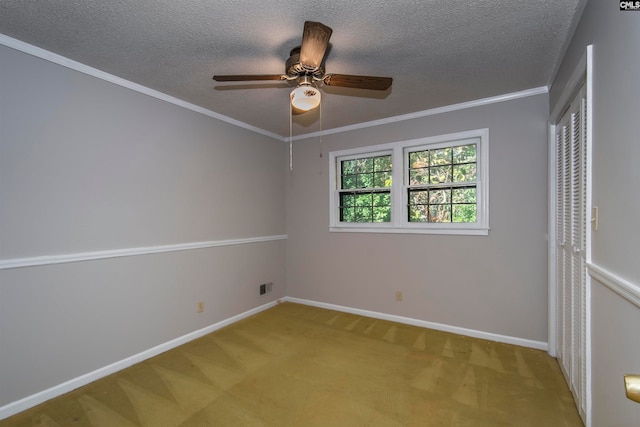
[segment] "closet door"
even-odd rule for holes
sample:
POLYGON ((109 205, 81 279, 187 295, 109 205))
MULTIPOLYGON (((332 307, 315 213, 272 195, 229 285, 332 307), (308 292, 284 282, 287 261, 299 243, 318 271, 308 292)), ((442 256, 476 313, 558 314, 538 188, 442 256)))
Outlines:
POLYGON ((558 294, 558 357, 562 370, 573 393, 580 412, 584 418, 586 411, 586 384, 587 380, 586 351, 586 234, 587 227, 586 196, 586 101, 584 87, 574 99, 556 127, 556 150, 557 162, 556 179, 557 185, 556 240, 557 244, 556 275, 558 294))

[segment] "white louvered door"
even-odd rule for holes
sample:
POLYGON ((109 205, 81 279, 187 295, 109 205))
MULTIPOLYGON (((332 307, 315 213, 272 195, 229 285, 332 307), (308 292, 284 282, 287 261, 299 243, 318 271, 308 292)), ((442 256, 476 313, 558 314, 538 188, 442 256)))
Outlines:
POLYGON ((557 244, 556 261, 556 272, 558 307, 558 359, 572 391, 583 419, 586 412, 587 389, 586 342, 586 234, 587 227, 586 180, 587 155, 586 150, 586 97, 584 87, 574 99, 556 127, 556 196, 556 240, 557 244))

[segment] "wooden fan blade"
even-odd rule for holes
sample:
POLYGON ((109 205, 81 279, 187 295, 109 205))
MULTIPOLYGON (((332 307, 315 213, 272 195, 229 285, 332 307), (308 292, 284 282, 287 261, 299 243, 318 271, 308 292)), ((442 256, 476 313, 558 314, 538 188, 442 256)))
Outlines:
POLYGON ((332 32, 331 28, 318 22, 305 21, 303 35, 300 52, 300 62, 304 68, 315 70, 321 66, 332 32))
POLYGON ((323 81, 325 85, 332 86, 344 87, 374 90, 386 90, 392 85, 392 78, 386 77, 364 76, 340 74, 329 74, 324 77, 323 81))
POLYGON ((277 80, 285 80, 285 76, 279 74, 277 75, 214 75, 213 80, 221 82, 242 81, 254 81, 277 80))

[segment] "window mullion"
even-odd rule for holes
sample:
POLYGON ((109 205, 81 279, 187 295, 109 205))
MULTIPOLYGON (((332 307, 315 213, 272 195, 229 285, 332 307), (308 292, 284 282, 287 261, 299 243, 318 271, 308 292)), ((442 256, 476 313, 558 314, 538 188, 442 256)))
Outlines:
POLYGON ((405 218, 406 210, 405 196, 407 179, 405 177, 405 167, 406 161, 404 157, 404 151, 402 146, 394 146, 392 154, 392 185, 391 189, 392 205, 391 216, 393 227, 402 227, 406 222, 405 218))

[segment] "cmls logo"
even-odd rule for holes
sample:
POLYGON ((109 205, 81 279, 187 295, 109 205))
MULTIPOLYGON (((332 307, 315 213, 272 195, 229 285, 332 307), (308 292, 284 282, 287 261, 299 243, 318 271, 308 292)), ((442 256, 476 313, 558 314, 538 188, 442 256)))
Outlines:
POLYGON ((640 1, 620 1, 620 10, 629 11, 640 11, 640 1))

